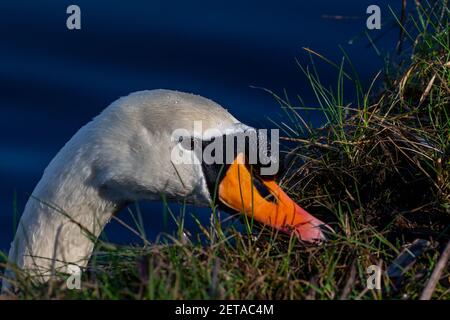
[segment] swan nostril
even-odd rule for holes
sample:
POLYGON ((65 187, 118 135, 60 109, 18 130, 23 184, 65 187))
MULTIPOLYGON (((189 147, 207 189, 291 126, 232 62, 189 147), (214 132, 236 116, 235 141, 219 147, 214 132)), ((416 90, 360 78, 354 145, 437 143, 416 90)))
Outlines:
POLYGON ((179 136, 176 140, 177 143, 181 145, 183 149, 192 151, 193 150, 195 149, 195 145, 196 143, 195 138, 191 137, 183 136, 179 136))
POLYGON ((266 201, 271 202, 276 204, 278 203, 278 199, 277 198, 259 179, 255 177, 253 177, 252 181, 254 186, 258 192, 266 201))

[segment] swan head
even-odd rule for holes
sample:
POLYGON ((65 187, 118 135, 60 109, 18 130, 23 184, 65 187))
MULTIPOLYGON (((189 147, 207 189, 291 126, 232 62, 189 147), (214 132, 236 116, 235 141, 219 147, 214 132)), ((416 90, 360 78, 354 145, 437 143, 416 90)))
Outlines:
MULTIPOLYGON (((108 183, 101 183, 104 189, 112 193, 122 193, 118 198, 134 200, 148 199, 163 194, 173 200, 181 200, 201 206, 217 206, 227 212, 242 213, 255 220, 288 233, 294 233, 302 240, 309 242, 321 241, 325 238, 321 228, 327 225, 304 210, 285 193, 276 181, 279 172, 278 131, 270 132, 270 139, 268 130, 257 130, 240 122, 219 105, 202 97, 171 91, 160 90, 129 95, 124 101, 119 100, 119 110, 129 112, 135 108, 141 111, 138 117, 133 110, 133 119, 140 119, 137 124, 132 125, 134 139, 127 143, 135 145, 127 149, 135 150, 133 155, 127 158, 128 167, 132 169, 125 173, 119 174, 116 169, 122 167, 122 160, 111 163, 109 172, 114 172, 113 177, 123 177, 122 182, 107 178, 108 183)), ((106 157, 110 160, 114 155, 106 157)), ((123 151, 119 155, 123 156, 123 151)))
MULTIPOLYGON (((134 93, 115 102, 85 128, 76 135, 65 149, 74 149, 86 163, 90 175, 88 182, 104 199, 119 204, 142 200, 159 200, 162 194, 169 200, 186 202, 201 206, 217 205, 228 211, 243 213, 266 225, 288 232, 295 232, 302 240, 312 242, 325 239, 321 227, 326 225, 308 213, 294 202, 275 181, 278 171, 278 136, 273 137, 271 132, 257 130, 242 123, 231 115, 227 110, 211 100, 195 95, 167 90, 153 90, 134 93), (89 140, 88 146, 81 146, 89 140)), ((56 159, 56 163, 67 163, 63 160, 56 159)), ((56 157, 64 157, 64 152, 56 157)))

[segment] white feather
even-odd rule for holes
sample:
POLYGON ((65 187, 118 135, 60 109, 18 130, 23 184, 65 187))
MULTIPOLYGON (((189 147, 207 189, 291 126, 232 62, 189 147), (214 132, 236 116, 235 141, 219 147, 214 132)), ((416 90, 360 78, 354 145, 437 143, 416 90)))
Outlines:
POLYGON ((54 270, 65 272, 69 263, 82 267, 86 265, 93 249, 95 239, 109 220, 126 202, 140 200, 157 200, 162 192, 171 200, 186 200, 197 205, 209 205, 210 199, 200 164, 181 164, 174 167, 170 160, 171 151, 177 142, 171 141, 171 134, 175 129, 183 128, 192 133, 193 121, 202 121, 202 131, 214 128, 220 131, 234 127, 236 131, 248 129, 218 104, 201 96, 166 90, 153 90, 133 93, 114 102, 92 121, 78 131, 49 164, 27 204, 11 247, 9 258, 11 263, 34 274, 39 281, 46 281, 54 270), (94 239, 87 237, 84 228, 94 235, 94 239))

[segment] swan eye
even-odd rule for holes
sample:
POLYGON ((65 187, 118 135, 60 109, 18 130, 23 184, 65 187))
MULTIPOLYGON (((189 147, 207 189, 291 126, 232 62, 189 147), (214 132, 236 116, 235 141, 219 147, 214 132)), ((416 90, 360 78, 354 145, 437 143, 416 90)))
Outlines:
POLYGON ((186 137, 180 136, 178 139, 178 143, 186 150, 190 150, 190 151, 194 150, 195 146, 195 139, 192 137, 186 137))

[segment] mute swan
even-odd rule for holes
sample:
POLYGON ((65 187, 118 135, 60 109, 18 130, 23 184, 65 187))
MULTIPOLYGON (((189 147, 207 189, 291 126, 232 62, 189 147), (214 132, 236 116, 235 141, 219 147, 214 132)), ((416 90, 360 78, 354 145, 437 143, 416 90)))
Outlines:
MULTIPOLYGON (((181 142, 171 140, 171 133, 178 128, 192 128, 192 121, 201 121, 203 130, 216 129, 222 132, 227 128, 243 131, 253 129, 242 124, 217 103, 196 95, 167 90, 153 90, 133 93, 114 102, 92 121, 79 130, 50 163, 27 203, 9 253, 9 262, 35 275, 40 282, 48 281, 51 269, 66 272, 70 264, 85 267, 92 252, 95 240, 86 235, 86 230, 97 238, 105 225, 115 213, 131 201, 144 200, 158 200, 163 192, 171 200, 184 199, 199 206, 209 206, 216 190, 220 204, 228 209, 254 216, 256 220, 276 228, 295 231, 303 241, 316 241, 324 238, 319 226, 326 225, 302 209, 289 198, 272 179, 261 179, 253 176, 243 162, 243 153, 238 154, 232 164, 228 165, 221 175, 213 166, 207 167, 201 163, 173 165, 170 152, 181 142), (277 198, 271 200, 264 198, 264 193, 277 198), (214 188, 214 183, 217 179, 219 188, 214 188)), ((184 152, 194 152, 186 148, 184 152)), ((188 131, 193 136, 197 133, 188 131)))

